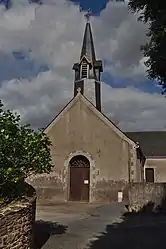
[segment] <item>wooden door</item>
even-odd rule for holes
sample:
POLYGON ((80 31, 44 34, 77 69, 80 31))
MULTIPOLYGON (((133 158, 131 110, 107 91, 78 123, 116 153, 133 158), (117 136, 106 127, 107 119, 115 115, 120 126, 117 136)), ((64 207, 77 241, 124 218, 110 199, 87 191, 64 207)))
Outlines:
POLYGON ((154 169, 152 168, 146 168, 145 171, 146 182, 154 182, 154 169))
POLYGON ((73 158, 70 163, 70 198, 69 196, 70 201, 84 201, 88 202, 89 201, 89 197, 90 175, 90 165, 88 159, 82 156, 77 156, 73 158))

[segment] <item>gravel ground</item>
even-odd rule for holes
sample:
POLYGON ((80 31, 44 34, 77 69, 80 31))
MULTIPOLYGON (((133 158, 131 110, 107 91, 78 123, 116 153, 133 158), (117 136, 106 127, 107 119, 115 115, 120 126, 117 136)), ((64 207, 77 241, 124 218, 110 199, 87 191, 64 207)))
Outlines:
POLYGON ((104 205, 91 204, 81 203, 44 203, 41 202, 37 204, 36 223, 35 249, 73 249, 77 249, 90 248, 90 244, 96 240, 98 236, 104 233, 108 224, 112 224, 118 222, 122 222, 122 215, 124 211, 124 207, 123 203, 116 203, 104 205))

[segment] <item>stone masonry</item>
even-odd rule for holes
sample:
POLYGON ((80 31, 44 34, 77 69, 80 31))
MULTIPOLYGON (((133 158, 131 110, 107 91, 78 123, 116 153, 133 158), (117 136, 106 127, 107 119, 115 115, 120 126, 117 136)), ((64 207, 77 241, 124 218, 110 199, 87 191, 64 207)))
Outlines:
POLYGON ((18 202, 12 203, 9 205, 0 210, 0 249, 33 249, 33 230, 35 223, 36 200, 36 197, 32 197, 29 201, 18 202))
POLYGON ((129 211, 132 211, 137 212, 145 210, 150 209, 153 211, 157 210, 158 208, 162 209, 164 208, 165 210, 166 191, 166 184, 164 183, 153 183, 143 182, 141 183, 130 183, 129 186, 129 190, 128 194, 129 198, 129 211))

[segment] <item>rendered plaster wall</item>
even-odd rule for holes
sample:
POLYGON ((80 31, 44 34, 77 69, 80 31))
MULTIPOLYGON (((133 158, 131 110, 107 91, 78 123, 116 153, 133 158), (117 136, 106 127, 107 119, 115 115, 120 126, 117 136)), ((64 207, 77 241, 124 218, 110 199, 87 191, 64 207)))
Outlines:
POLYGON ((161 159, 155 158, 148 158, 146 159, 145 168, 153 168, 154 170, 154 181, 157 182, 166 182, 166 158, 159 158, 161 159))

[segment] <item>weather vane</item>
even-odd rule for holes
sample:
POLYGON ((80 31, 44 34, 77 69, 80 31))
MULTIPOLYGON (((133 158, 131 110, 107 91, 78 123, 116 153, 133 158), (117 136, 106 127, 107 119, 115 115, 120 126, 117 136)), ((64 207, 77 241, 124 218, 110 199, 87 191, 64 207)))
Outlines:
POLYGON ((90 18, 92 15, 91 9, 88 9, 87 14, 86 12, 85 16, 87 20, 88 23, 90 20, 90 18))

